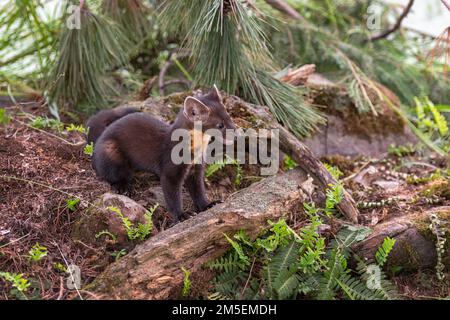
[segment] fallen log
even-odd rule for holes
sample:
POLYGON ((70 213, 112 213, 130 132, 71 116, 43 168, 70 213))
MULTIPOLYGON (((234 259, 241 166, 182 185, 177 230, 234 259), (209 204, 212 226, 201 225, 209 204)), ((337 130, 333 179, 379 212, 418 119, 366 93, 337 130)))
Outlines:
POLYGON ((252 238, 257 237, 268 225, 269 220, 275 221, 292 211, 300 204, 308 198, 302 190, 302 184, 309 180, 306 172, 298 168, 285 173, 267 178, 244 189, 233 195, 223 203, 203 212, 160 233, 134 248, 130 253, 111 265, 85 289, 101 295, 105 298, 118 299, 165 299, 169 297, 172 289, 180 286, 183 280, 183 267, 195 273, 205 263, 219 257, 228 249, 229 245, 223 234, 233 235, 240 230, 244 230, 252 238))
MULTIPOLYGON (((427 211, 415 214, 401 216, 379 224, 375 226, 371 235, 363 241, 353 246, 353 251, 360 257, 369 262, 373 261, 376 252, 383 242, 386 237, 394 238, 396 242, 389 256, 387 263, 387 268, 396 267, 401 267, 403 271, 413 271, 424 268, 432 268, 436 266, 437 259, 436 246, 436 237, 429 227, 431 223, 430 218, 434 213, 442 224, 440 227, 447 238, 450 237, 450 207, 446 206, 432 209, 427 211)), ((450 246, 448 240, 444 248, 443 262, 446 267, 450 268, 450 246)))

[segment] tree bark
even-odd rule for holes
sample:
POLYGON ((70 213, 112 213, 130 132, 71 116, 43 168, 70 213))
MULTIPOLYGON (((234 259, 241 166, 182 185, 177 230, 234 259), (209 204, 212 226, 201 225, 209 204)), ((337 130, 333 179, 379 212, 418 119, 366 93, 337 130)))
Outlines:
POLYGON ((241 230, 245 230, 250 237, 255 238, 267 227, 269 220, 276 221, 287 213, 292 211, 307 198, 302 189, 302 185, 307 179, 307 175, 302 169, 298 168, 285 173, 270 177, 252 185, 233 195, 223 203, 203 212, 160 233, 139 245, 130 253, 111 265, 92 283, 86 289, 105 298, 116 299, 165 299, 169 297, 172 289, 181 286, 184 276, 182 267, 194 272, 200 269, 203 264, 221 256, 229 247, 224 234, 231 236, 241 230))

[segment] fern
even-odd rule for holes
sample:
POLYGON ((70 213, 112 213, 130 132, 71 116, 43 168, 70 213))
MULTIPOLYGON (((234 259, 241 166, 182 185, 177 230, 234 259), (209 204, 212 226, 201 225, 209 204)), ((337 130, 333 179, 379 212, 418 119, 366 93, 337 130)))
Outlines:
POLYGON ((238 255, 241 262, 246 265, 249 265, 250 263, 248 256, 245 253, 243 249, 240 244, 236 241, 232 240, 228 235, 224 234, 225 237, 232 246, 238 255))
POLYGON ((368 282, 373 284, 369 285, 374 288, 372 289, 376 292, 377 296, 384 300, 396 300, 399 296, 395 287, 390 281, 386 279, 386 276, 382 269, 377 265, 373 264, 367 266, 361 259, 358 263, 357 270, 361 276, 361 279, 369 286, 368 282), (370 271, 376 270, 375 274, 370 271))
POLYGON ((375 255, 376 260, 379 266, 383 267, 388 258, 389 254, 392 250, 395 244, 396 240, 389 237, 386 237, 383 242, 381 246, 378 249, 375 255))
POLYGON ((319 290, 318 299, 322 300, 326 299, 327 300, 334 299, 336 295, 338 286, 337 278, 338 280, 342 275, 346 273, 347 265, 347 260, 338 248, 333 248, 330 252, 330 258, 327 265, 327 269, 324 273, 322 277, 319 281, 319 290))
POLYGON ((296 273, 295 267, 290 269, 281 271, 278 276, 274 281, 273 286, 277 294, 277 298, 280 299, 295 298, 295 295, 298 290, 297 289, 299 285, 299 277, 296 273))
POLYGON ((182 266, 182 270, 184 274, 183 287, 182 292, 182 296, 184 297, 188 297, 190 292, 191 284, 190 278, 191 272, 183 267, 182 266))
MULTIPOLYGON (((380 267, 374 264, 367 267, 364 263, 359 264, 355 272, 348 267, 347 260, 351 252, 350 247, 358 242, 364 240, 371 232, 370 228, 347 226, 341 229, 333 240, 329 242, 327 251, 325 240, 319 233, 318 229, 322 223, 320 216, 322 209, 308 203, 304 204, 306 214, 310 219, 309 223, 300 229, 298 233, 288 226, 285 220, 281 219, 276 223, 270 222, 271 226, 267 233, 252 241, 246 233, 242 231, 231 237, 225 235, 232 248, 227 254, 207 264, 209 268, 218 272, 215 281, 215 292, 209 298, 214 299, 294 299, 301 295, 305 295, 318 299, 338 299, 345 298, 355 300, 394 299, 398 296, 394 287, 386 278, 380 267), (374 278, 370 270, 376 270, 378 277, 374 278)), ((385 262, 389 253, 392 249, 392 240, 387 238, 378 255, 380 260, 385 262)))
POLYGON ((383 300, 384 296, 375 291, 369 289, 365 283, 358 279, 353 277, 348 274, 344 274, 338 279, 336 281, 343 291, 346 296, 351 300, 383 300))
POLYGON ((245 268, 246 264, 241 261, 239 254, 235 251, 233 251, 228 254, 210 262, 206 264, 211 270, 222 271, 226 273, 228 273, 241 269, 241 270, 245 268))
POLYGON ((266 285, 267 295, 270 298, 275 298, 284 299, 291 295, 295 290, 294 282, 298 285, 298 281, 295 274, 297 270, 297 260, 299 256, 299 244, 295 241, 291 241, 289 244, 276 250, 273 257, 269 258, 268 262, 263 271, 264 281, 266 285))

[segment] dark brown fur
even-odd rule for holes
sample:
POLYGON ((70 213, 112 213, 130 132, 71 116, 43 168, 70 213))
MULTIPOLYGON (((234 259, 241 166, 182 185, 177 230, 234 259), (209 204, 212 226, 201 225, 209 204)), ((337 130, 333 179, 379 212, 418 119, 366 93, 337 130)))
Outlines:
POLYGON ((133 113, 140 112, 140 110, 136 108, 128 107, 118 107, 113 109, 103 110, 99 112, 95 115, 89 118, 87 122, 86 127, 88 128, 87 141, 88 144, 93 142, 94 144, 108 126, 115 121, 129 114, 133 113))
POLYGON ((211 128, 218 128, 224 133, 226 129, 235 129, 232 121, 221 102, 219 93, 215 91, 211 93, 194 99, 190 96, 186 99, 185 104, 173 124, 169 125, 148 114, 142 113, 131 114, 116 121, 108 126, 95 145, 93 157, 93 162, 97 175, 108 182, 116 189, 120 191, 126 190, 131 179, 134 171, 148 171, 159 175, 168 209, 174 221, 178 221, 183 213, 182 209, 181 190, 184 183, 199 211, 205 210, 210 204, 206 196, 204 181, 204 164, 174 164, 171 159, 172 148, 179 142, 171 141, 171 135, 174 130, 181 128, 189 130, 193 130, 193 119, 201 119, 204 131, 211 128))

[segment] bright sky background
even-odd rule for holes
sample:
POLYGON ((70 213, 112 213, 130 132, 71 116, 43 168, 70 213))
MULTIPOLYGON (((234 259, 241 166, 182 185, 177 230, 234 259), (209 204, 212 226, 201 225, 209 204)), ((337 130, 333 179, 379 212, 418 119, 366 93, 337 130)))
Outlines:
MULTIPOLYGON (((446 28, 450 26, 450 13, 442 3, 440 0, 416 0, 409 15, 408 15, 403 22, 404 26, 430 34, 437 36, 443 32, 446 28)), ((389 3, 408 5, 409 0, 384 0, 389 3)), ((447 0, 449 4, 450 0, 447 0)))

